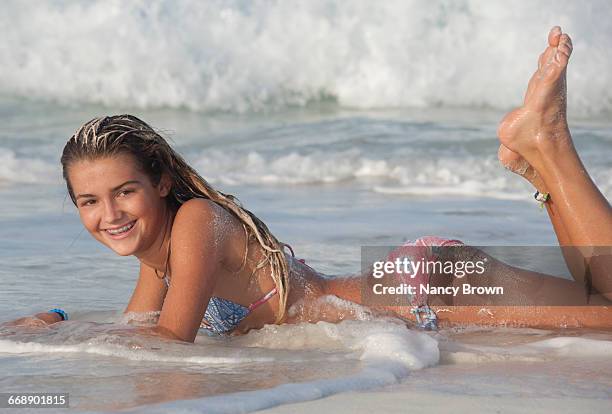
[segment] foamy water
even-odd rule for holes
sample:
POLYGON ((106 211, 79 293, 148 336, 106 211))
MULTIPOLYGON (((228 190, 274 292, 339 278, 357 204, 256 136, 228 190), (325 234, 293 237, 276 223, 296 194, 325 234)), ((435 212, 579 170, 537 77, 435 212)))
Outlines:
MULTIPOLYGON (((203 116, 197 123, 188 113, 176 112, 170 125, 157 124, 162 130, 172 128, 167 134, 178 146, 179 150, 208 181, 222 187, 254 186, 358 185, 378 198, 382 194, 416 196, 457 196, 480 197, 503 200, 530 200, 524 195, 531 190, 527 183, 501 168, 497 156, 496 122, 502 115, 493 113, 478 121, 478 111, 465 111, 465 116, 476 119, 478 126, 448 118, 448 114, 437 120, 436 111, 432 110, 427 114, 410 112, 383 114, 344 111, 340 116, 323 114, 312 120, 302 120, 300 114, 286 113, 283 121, 263 126, 259 124, 266 116, 255 116, 249 121, 233 125, 221 116, 203 116), (198 134, 194 142, 173 130, 187 119, 190 123, 188 134, 198 134)), ((67 125, 49 139, 36 136, 14 137, 9 134, 0 142, 0 185, 29 184, 49 184, 61 186, 61 173, 58 168, 59 153, 65 141, 73 132, 73 125, 67 125)), ((608 126, 582 121, 573 128, 575 141, 594 180, 606 197, 612 196, 612 166, 609 155, 612 147, 608 126)), ((100 109, 92 107, 84 111, 83 119, 88 119, 100 109)), ((22 102, 8 101, 1 106, 27 108, 22 102)), ((22 119, 21 127, 28 125, 29 119, 22 119)))
POLYGON ((572 92, 568 100, 574 114, 609 114, 611 110, 610 71, 612 53, 608 45, 612 32, 607 22, 612 14, 612 5, 605 0, 591 1, 586 5, 572 1, 547 1, 483 2, 474 0, 429 2, 397 0, 383 2, 322 0, 304 2, 244 1, 183 1, 125 2, 115 0, 105 1, 4 2, 0 19, 5 47, 0 49, 0 95, 57 101, 70 104, 89 103, 138 108, 165 107, 239 112, 305 105, 327 99, 349 108, 431 107, 446 106, 509 108, 519 102, 525 85, 536 65, 536 57, 546 44, 546 30, 558 23, 574 36, 575 53, 568 76, 572 92))
POLYGON ((479 328, 443 330, 437 333, 426 333, 408 330, 400 322, 373 320, 277 326, 269 326, 243 337, 225 338, 199 336, 194 345, 130 336, 126 325, 113 325, 76 320, 45 329, 15 329, 0 336, 0 353, 4 367, 35 370, 42 379, 35 381, 13 374, 0 382, 5 392, 49 386, 44 378, 46 371, 50 374, 58 367, 64 366, 61 376, 56 373, 51 388, 71 391, 71 406, 80 410, 109 410, 149 404, 129 412, 193 412, 222 413, 245 412, 320 398, 340 392, 364 390, 412 381, 416 387, 452 393, 460 371, 475 377, 474 364, 481 366, 481 377, 469 383, 473 393, 478 386, 509 396, 522 396, 522 388, 507 384, 495 385, 487 382, 487 376, 504 369, 518 369, 525 364, 539 376, 539 380, 529 379, 531 386, 542 390, 548 387, 550 395, 579 395, 583 399, 610 398, 605 377, 592 371, 597 364, 607 364, 612 353, 612 335, 587 331, 576 338, 577 332, 567 332, 572 336, 563 336, 563 332, 511 328, 483 329, 479 328), (553 364, 559 372, 571 370, 573 378, 551 385, 546 382, 554 379, 545 373, 553 364), (573 391, 571 381, 589 381, 590 385, 573 391), (434 379, 427 371, 418 371, 435 366, 438 374, 434 379), (29 366, 32 360, 39 361, 36 368, 29 366), (91 364, 99 367, 93 370, 86 370, 91 364), (71 380, 74 375, 79 375, 79 382, 71 380))
MULTIPOLYGON (((293 398, 284 397, 286 402, 297 401, 317 389, 321 396, 351 389, 363 389, 396 383, 408 375, 409 371, 435 365, 439 359, 436 341, 425 334, 408 330, 401 324, 386 322, 348 322, 336 325, 325 323, 293 326, 267 327, 246 337, 234 338, 216 338, 201 334, 193 345, 135 337, 129 334, 128 327, 75 320, 46 330, 17 328, 6 330, 0 336, 0 353, 3 363, 11 367, 25 366, 33 358, 43 361, 39 371, 42 375, 62 360, 67 360, 66 369, 56 383, 70 389, 73 407, 82 409, 119 408, 170 400, 187 399, 243 391, 267 389, 277 386, 293 391, 293 398), (135 379, 139 375, 143 384, 131 393, 119 392, 110 401, 107 394, 102 401, 90 396, 92 384, 103 384, 108 389, 126 389, 135 379), (93 370, 84 383, 71 382, 70 375, 78 375, 82 378, 88 364, 100 365, 100 369, 93 370), (161 387, 159 394, 154 394, 146 379, 155 377, 157 371, 162 371, 155 386, 161 387), (177 386, 169 381, 189 382, 190 386, 179 395, 174 394, 177 386), (282 385, 288 383, 309 382, 315 383, 302 385, 282 385), (169 386, 173 392, 162 391, 169 386)), ((41 386, 46 380, 33 381, 11 375, 11 381, 2 380, 3 390, 10 392, 20 388, 41 386)), ((260 404, 275 405, 271 391, 252 391, 260 404)), ((225 408, 224 412, 234 412, 228 405, 230 398, 216 398, 225 408)))

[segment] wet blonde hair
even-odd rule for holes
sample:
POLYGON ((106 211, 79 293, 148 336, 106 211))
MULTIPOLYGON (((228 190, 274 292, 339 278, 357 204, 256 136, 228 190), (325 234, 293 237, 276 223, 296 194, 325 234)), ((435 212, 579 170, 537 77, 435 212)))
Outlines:
POLYGON ((61 159, 63 174, 71 200, 76 205, 76 199, 69 180, 68 169, 71 164, 80 160, 92 160, 126 153, 132 155, 143 172, 147 174, 154 186, 158 185, 164 172, 172 179, 172 188, 166 199, 170 208, 176 211, 185 202, 194 198, 204 198, 213 201, 237 218, 248 229, 249 235, 254 235, 264 251, 265 260, 256 267, 255 272, 269 261, 272 274, 279 296, 279 312, 276 323, 280 323, 285 314, 289 287, 289 266, 283 249, 285 245, 275 238, 264 223, 252 213, 244 208, 234 196, 217 191, 204 179, 168 144, 164 138, 145 122, 132 115, 119 115, 95 118, 81 126, 69 140, 64 147, 61 159))

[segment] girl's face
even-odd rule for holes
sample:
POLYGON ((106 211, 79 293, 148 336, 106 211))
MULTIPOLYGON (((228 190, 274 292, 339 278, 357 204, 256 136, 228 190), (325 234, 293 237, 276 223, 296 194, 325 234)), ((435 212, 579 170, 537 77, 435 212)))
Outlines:
POLYGON ((157 187, 153 186, 148 176, 139 169, 133 157, 128 154, 120 154, 111 157, 92 160, 80 160, 70 165, 68 175, 75 197, 80 218, 84 226, 93 237, 120 255, 124 256, 131 255, 141 256, 157 241, 166 224, 167 212, 165 196, 170 192, 170 181, 164 176, 157 187))

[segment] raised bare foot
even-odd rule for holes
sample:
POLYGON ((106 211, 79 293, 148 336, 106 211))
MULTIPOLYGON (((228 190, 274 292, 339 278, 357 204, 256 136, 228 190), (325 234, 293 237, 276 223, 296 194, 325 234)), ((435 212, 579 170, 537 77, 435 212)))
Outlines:
POLYGON ((548 46, 540 56, 538 63, 538 68, 531 78, 526 92, 523 106, 512 111, 505 116, 498 129, 498 134, 501 144, 498 154, 499 159, 505 167, 518 174, 523 176, 542 191, 541 182, 533 166, 538 163, 540 153, 554 140, 571 139, 569 133, 566 120, 566 69, 572 50, 571 40, 567 34, 562 34, 560 27, 553 27, 548 36, 548 46))

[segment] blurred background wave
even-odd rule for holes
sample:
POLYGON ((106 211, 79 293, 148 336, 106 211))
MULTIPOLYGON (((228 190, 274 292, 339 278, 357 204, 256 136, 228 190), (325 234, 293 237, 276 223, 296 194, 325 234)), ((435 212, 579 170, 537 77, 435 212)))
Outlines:
POLYGON ((583 117, 611 113, 612 105, 611 71, 612 3, 605 0, 578 2, 569 0, 500 2, 460 0, 429 2, 410 0, 376 2, 325 0, 302 1, 136 0, 22 2, 4 0, 0 17, 3 40, 0 49, 0 96, 20 97, 72 105, 86 103, 142 108, 185 108, 196 111, 266 111, 318 102, 331 102, 345 108, 465 107, 474 108, 508 108, 517 104, 536 63, 535 58, 546 44, 545 30, 558 23, 574 37, 575 55, 568 74, 570 111, 583 117))

